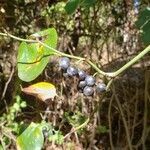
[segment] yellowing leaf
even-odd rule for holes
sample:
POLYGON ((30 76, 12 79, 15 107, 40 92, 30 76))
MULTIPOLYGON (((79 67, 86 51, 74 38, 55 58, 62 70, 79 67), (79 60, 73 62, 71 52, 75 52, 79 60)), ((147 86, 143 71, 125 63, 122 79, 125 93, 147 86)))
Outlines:
POLYGON ((34 37, 43 37, 44 35, 44 41, 42 42, 50 47, 48 48, 44 46, 40 46, 42 45, 38 43, 30 43, 22 42, 19 47, 18 52, 17 62, 18 73, 18 77, 22 80, 26 82, 29 82, 33 80, 39 76, 43 71, 48 63, 50 58, 50 56, 55 55, 55 51, 52 49, 55 49, 57 44, 57 33, 55 29, 53 28, 49 28, 49 29, 42 31, 39 32, 34 35, 31 36, 34 37))
POLYGON ((22 88, 22 91, 27 94, 32 95, 39 98, 40 100, 44 101, 48 99, 52 99, 57 95, 56 93, 56 89, 54 85, 50 83, 46 82, 38 82, 38 83, 31 85, 25 88, 22 88))

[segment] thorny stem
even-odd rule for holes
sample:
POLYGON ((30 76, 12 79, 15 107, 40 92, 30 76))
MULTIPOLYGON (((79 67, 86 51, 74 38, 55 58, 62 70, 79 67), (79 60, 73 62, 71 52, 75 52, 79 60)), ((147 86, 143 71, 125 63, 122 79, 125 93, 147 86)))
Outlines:
POLYGON ((80 57, 67 54, 66 54, 55 49, 40 41, 36 39, 36 40, 25 39, 17 37, 13 35, 12 35, 5 31, 5 33, 0 33, 1 36, 5 36, 10 37, 19 41, 22 41, 30 43, 38 43, 54 51, 57 55, 62 56, 64 56, 75 59, 82 61, 85 61, 95 69, 100 75, 112 78, 115 78, 116 77, 124 71, 135 63, 145 55, 149 52, 150 52, 150 45, 145 48, 144 50, 131 60, 122 67, 116 71, 114 72, 105 72, 99 69, 94 63, 89 60, 87 60, 84 58, 80 57))

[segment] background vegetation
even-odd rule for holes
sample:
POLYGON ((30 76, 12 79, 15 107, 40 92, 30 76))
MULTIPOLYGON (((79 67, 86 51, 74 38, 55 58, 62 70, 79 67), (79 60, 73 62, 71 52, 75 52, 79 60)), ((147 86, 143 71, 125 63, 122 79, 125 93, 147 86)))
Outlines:
MULTIPOLYGON (((19 79, 17 73, 17 53, 20 42, 11 38, 0 36, 0 129, 0 144, 3 149, 16 149, 16 139, 27 126, 38 128, 41 121, 46 121, 45 125, 52 132, 49 137, 45 136, 43 149, 99 149, 148 149, 150 146, 150 119, 149 115, 150 99, 150 73, 149 69, 150 63, 150 55, 148 54, 141 60, 115 79, 112 84, 108 92, 101 94, 96 94, 92 97, 87 97, 78 91, 77 86, 77 78, 65 78, 58 66, 58 57, 52 57, 42 74, 32 82, 24 82, 19 79), (46 81, 52 83, 56 86, 58 96, 55 100, 50 102, 48 111, 45 103, 38 101, 33 97, 22 93, 20 89, 20 85, 24 87, 40 81, 46 81), (32 122, 37 124, 30 124, 32 122)), ((9 33, 18 37, 27 38, 32 34, 47 28, 53 27, 57 30, 59 38, 57 48, 60 51, 71 55, 83 57, 89 59, 104 71, 109 72, 115 71, 121 67, 146 47, 150 44, 150 12, 148 8, 150 2, 143 0, 136 6, 134 1, 123 0, 103 1, 98 0, 91 3, 85 3, 89 5, 81 5, 73 12, 73 8, 68 10, 66 1, 44 0, 0 0, 0 31, 4 33, 5 29, 9 33)), ((96 71, 89 65, 72 60, 72 63, 93 76, 96 71)), ((108 81, 104 78, 100 78, 96 76, 97 81, 103 80, 106 84, 108 81)))

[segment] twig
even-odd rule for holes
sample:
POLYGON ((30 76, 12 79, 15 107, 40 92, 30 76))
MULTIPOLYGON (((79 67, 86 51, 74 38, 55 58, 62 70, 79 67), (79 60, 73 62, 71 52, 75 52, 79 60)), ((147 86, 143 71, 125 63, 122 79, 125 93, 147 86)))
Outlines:
MULTIPOLYGON (((5 85, 1 98, 1 100, 3 100, 5 96, 8 86, 11 80, 14 73, 14 67, 13 65, 11 73, 8 80, 5 84, 5 85)), ((8 111, 7 104, 5 100, 4 99, 4 104, 5 102, 7 113, 8 111)))
POLYGON ((110 100, 109 106, 108 109, 108 115, 109 129, 109 136, 111 149, 114 150, 115 149, 113 145, 112 135, 112 131, 111 120, 111 111, 112 103, 114 98, 114 94, 113 94, 110 100))
POLYGON ((142 140, 143 150, 147 149, 146 148, 145 142, 146 140, 147 134, 148 136, 147 130, 147 126, 148 112, 148 96, 147 95, 148 91, 147 93, 148 89, 149 77, 146 72, 145 77, 145 83, 146 81, 145 85, 145 89, 144 93, 145 95, 144 100, 145 98, 144 107, 144 113, 143 122, 143 126, 142 139, 141 137, 142 140))
POLYGON ((93 117, 94 121, 93 122, 93 128, 92 133, 90 138, 90 142, 88 148, 89 150, 92 149, 93 143, 94 145, 94 140, 96 132, 97 118, 97 113, 95 113, 93 117))
MULTIPOLYGON (((116 101, 121 114, 124 126, 126 133, 127 140, 128 144, 129 150, 132 150, 132 146, 129 132, 127 124, 123 111, 119 100, 118 99, 117 95, 115 94, 114 94, 115 98, 116 101)), ((113 92, 115 93, 115 89, 113 86, 113 92)))
POLYGON ((72 131, 65 135, 64 139, 65 139, 70 135, 80 129, 84 127, 88 124, 89 120, 89 117, 84 123, 77 127, 72 130, 72 131))
POLYGON ((137 113, 138 101, 138 97, 137 99, 139 91, 139 90, 138 87, 135 94, 135 98, 133 97, 134 102, 135 104, 134 111, 134 115, 133 122, 132 129, 131 142, 133 140, 134 136, 134 132, 136 125, 137 118, 138 112, 137 113))
POLYGON ((5 30, 5 33, 0 33, 0 35, 10 37, 17 40, 31 43, 39 43, 45 47, 46 47, 52 50, 57 54, 61 56, 64 56, 75 59, 85 61, 93 67, 99 74, 107 77, 114 78, 120 74, 135 63, 145 55, 149 52, 150 52, 150 45, 145 48, 144 50, 131 60, 118 70, 114 72, 105 72, 99 69, 95 64, 88 60, 87 60, 84 58, 72 55, 66 54, 55 49, 42 42, 37 39, 35 40, 31 40, 20 38, 10 34, 5 30))
POLYGON ((5 30, 3 31, 6 33, 0 33, 0 35, 8 37, 10 37, 19 41, 22 41, 30 43, 37 43, 37 41, 35 40, 31 40, 25 39, 18 37, 15 36, 9 33, 5 30))

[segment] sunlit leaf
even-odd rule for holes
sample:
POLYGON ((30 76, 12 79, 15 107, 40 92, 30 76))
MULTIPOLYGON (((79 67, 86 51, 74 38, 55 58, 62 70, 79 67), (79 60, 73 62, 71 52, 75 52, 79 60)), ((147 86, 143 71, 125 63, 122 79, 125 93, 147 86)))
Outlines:
POLYGON ((0 146, 0 150, 3 150, 3 148, 1 144, 0 146))
POLYGON ((46 66, 49 60, 49 57, 44 54, 45 53, 43 47, 41 46, 37 43, 32 44, 28 44, 24 42, 20 45, 18 53, 18 75, 21 80, 28 82, 33 80, 40 75, 46 66))
MULTIPOLYGON (((49 61, 49 57, 50 55, 54 55, 55 53, 53 50, 53 49, 45 47, 46 46, 41 45, 38 43, 34 43, 28 44, 24 42, 22 42, 19 47, 18 52, 18 57, 17 59, 18 63, 17 68, 18 66, 18 75, 20 79, 24 81, 29 82, 33 80, 40 75, 45 68, 47 64, 49 61)), ((40 34, 42 35, 46 35, 46 39, 45 39, 44 43, 48 45, 49 47, 56 48, 57 42, 57 33, 55 29, 53 28, 50 29, 45 32, 40 34)))
POLYGON ((31 123, 29 126, 17 139, 16 146, 17 144, 17 150, 41 150, 42 147, 44 142, 44 137, 42 131, 43 125, 39 124, 31 123))
POLYGON ((81 6, 88 7, 90 7, 94 5, 96 1, 97 0, 81 0, 81 6))
POLYGON ((56 30, 53 28, 48 28, 50 29, 46 29, 42 31, 37 32, 29 36, 34 37, 42 37, 50 34, 52 30, 56 30))
MULTIPOLYGON (((47 33, 48 34, 46 40, 44 41, 45 45, 46 43, 49 47, 56 48, 57 44, 57 38, 58 38, 56 30, 53 28, 52 28, 48 30, 47 33)), ((45 55, 54 54, 56 53, 53 51, 54 50, 46 47, 44 47, 45 55)))
POLYGON ((28 86, 30 87, 22 88, 22 90, 23 92, 28 94, 31 95, 38 97, 40 100, 44 101, 48 99, 52 99, 57 95, 56 93, 56 89, 54 85, 46 82, 38 82, 38 83, 28 86))

